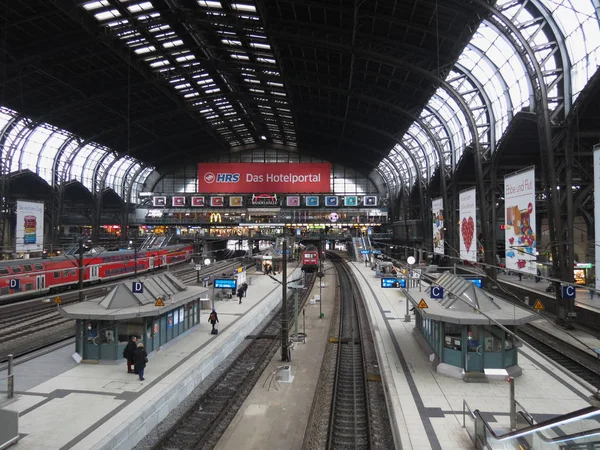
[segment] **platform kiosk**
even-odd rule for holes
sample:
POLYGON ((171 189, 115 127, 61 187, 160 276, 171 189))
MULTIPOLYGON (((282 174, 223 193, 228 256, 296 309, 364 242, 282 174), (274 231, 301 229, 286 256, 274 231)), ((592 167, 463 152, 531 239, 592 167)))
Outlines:
POLYGON ((416 324, 413 333, 421 345, 429 355, 429 359, 437 372, 470 381, 476 378, 506 379, 507 376, 515 377, 521 375, 522 371, 518 364, 518 353, 511 335, 503 330, 497 323, 514 332, 517 326, 539 319, 537 314, 526 309, 490 295, 468 280, 445 272, 438 280, 436 284, 420 291, 416 288, 406 290, 407 298, 414 308, 416 324))
POLYGON ((144 277, 137 281, 124 282, 114 286, 105 297, 59 307, 60 314, 65 318, 76 319, 76 351, 83 360, 121 360, 123 351, 131 336, 136 336, 139 342, 143 342, 146 350, 149 353, 194 327, 200 323, 200 298, 206 296, 207 289, 202 287, 188 286, 171 273, 164 273, 157 275, 144 277))

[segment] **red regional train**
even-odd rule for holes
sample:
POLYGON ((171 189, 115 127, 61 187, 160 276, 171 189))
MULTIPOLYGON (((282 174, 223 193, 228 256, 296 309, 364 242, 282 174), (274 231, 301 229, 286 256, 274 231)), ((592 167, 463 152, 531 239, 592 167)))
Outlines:
MULTIPOLYGON (((37 258, 18 260, 0 261, 0 300, 15 298, 31 297, 38 294, 59 292, 78 287, 79 279, 78 271, 79 263, 78 255, 53 257, 45 259, 37 258)), ((193 251, 193 245, 178 244, 154 249, 145 249, 138 251, 136 256, 133 250, 121 251, 106 251, 95 255, 85 254, 83 258, 84 280, 85 285, 116 279, 133 274, 137 262, 137 272, 142 273, 183 262, 190 261, 193 251)))
POLYGON ((311 273, 317 271, 319 267, 319 254, 318 250, 316 246, 311 244, 306 247, 303 251, 301 260, 302 266, 302 270, 307 273, 311 273))

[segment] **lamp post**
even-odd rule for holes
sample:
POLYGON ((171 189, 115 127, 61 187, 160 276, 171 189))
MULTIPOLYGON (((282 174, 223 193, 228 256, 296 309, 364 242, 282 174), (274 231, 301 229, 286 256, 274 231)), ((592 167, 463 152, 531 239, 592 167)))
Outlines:
POLYGON ((282 267, 282 304, 281 327, 281 355, 282 361, 287 362, 289 361, 288 350, 288 340, 289 336, 288 325, 287 302, 287 263, 286 259, 287 255, 287 240, 283 238, 282 267))

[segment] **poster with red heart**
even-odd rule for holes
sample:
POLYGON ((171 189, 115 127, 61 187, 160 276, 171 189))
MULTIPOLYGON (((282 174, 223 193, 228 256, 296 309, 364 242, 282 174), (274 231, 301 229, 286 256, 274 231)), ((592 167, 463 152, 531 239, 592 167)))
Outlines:
POLYGON ((472 262, 477 262, 477 244, 476 221, 476 190, 473 188, 459 193, 459 212, 460 222, 459 226, 460 238, 460 258, 472 262))
POLYGON ((505 221, 505 263, 506 269, 536 275, 537 271, 537 249, 536 226, 535 181, 535 168, 508 175, 504 179, 505 221))

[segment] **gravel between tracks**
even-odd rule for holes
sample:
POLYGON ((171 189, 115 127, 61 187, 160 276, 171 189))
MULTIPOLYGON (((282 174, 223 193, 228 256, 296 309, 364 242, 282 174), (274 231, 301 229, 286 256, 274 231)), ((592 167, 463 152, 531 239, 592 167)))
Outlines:
MULTIPOLYGON (((134 447, 134 450, 152 450, 164 435, 169 432, 178 421, 190 408, 196 404, 207 391, 228 369, 243 351, 252 341, 251 339, 246 339, 218 366, 192 391, 184 401, 180 404, 141 441, 134 447)), ((276 306, 255 329, 252 334, 263 329, 278 312, 280 306, 276 306)))

